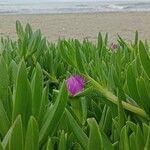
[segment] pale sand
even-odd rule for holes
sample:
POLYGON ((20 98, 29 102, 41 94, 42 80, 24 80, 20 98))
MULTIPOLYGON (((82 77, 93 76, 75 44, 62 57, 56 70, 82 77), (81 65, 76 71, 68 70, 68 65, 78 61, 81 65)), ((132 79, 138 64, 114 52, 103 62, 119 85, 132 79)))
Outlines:
POLYGON ((138 30, 140 35, 140 39, 145 40, 146 38, 149 42, 150 40, 150 12, 141 12, 119 13, 115 12, 117 13, 100 13, 68 14, 54 14, 32 15, 0 15, 0 37, 7 36, 16 39, 15 22, 17 20, 19 20, 25 24, 26 23, 30 23, 34 30, 40 28, 42 32, 42 33, 48 40, 52 41, 56 41, 59 37, 72 38, 77 38, 81 40, 85 38, 88 38, 95 41, 97 37, 98 32, 102 32, 103 34, 107 32, 109 33, 109 40, 112 41, 116 39, 116 37, 117 33, 125 39, 127 40, 131 40, 134 38, 134 34, 136 30, 138 30))

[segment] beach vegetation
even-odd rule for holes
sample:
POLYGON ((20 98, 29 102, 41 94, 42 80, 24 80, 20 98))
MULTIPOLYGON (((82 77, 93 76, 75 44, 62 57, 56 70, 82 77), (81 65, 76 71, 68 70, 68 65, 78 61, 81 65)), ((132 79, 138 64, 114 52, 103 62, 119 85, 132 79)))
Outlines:
POLYGON ((12 40, 9 38, 1 38, 0 43, 0 150, 92 150, 143 150, 150 150, 150 59, 149 42, 139 40, 138 32, 135 33, 135 40, 131 42, 127 42, 119 36, 115 43, 109 45, 108 35, 103 36, 99 32, 96 44, 87 39, 80 41, 76 39, 60 39, 55 43, 46 40, 40 30, 34 31, 28 23, 25 27, 18 21, 16 21, 16 26, 17 40, 12 40))

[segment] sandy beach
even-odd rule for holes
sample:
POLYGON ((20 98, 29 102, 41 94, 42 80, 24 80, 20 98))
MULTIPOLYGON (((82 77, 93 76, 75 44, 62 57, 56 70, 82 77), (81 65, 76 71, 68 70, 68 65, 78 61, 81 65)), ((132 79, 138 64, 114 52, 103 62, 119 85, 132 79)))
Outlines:
POLYGON ((48 40, 52 41, 56 41, 59 37, 72 38, 77 38, 81 40, 85 38, 87 38, 90 40, 96 40, 98 32, 102 32, 104 35, 107 31, 109 34, 109 40, 113 42, 116 38, 117 34, 121 35, 124 39, 128 40, 132 40, 134 38, 134 34, 137 29, 139 32, 140 38, 143 40, 148 39, 146 40, 150 41, 150 12, 134 12, 122 13, 114 12, 112 13, 89 13, 67 14, 52 14, 30 15, 5 15, 1 14, 0 17, 0 37, 4 37, 3 36, 7 37, 8 36, 14 39, 16 38, 15 26, 15 22, 16 20, 20 20, 23 24, 30 23, 32 26, 34 30, 40 28, 42 32, 42 33, 48 40))

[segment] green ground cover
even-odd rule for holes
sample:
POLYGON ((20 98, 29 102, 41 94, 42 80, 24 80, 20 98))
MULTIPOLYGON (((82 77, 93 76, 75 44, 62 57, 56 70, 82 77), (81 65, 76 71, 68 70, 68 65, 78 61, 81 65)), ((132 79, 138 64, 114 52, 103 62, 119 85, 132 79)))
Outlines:
POLYGON ((116 47, 111 47, 108 43, 108 38, 107 33, 104 37, 99 33, 96 44, 89 41, 87 39, 82 42, 75 39, 66 40, 61 38, 55 43, 48 42, 41 34, 40 29, 34 32, 28 23, 24 28, 18 20, 16 23, 16 30, 18 38, 14 41, 8 38, 7 39, 1 38, 0 43, 0 140, 0 150, 51 150, 55 149, 62 150, 116 150, 149 150, 150 148, 150 94, 150 55, 149 46, 146 41, 143 42, 138 39, 138 32, 136 32, 134 41, 129 43, 124 40, 119 36, 116 42, 116 47), (84 81, 84 90, 69 97, 65 79, 75 75, 79 75, 84 81))

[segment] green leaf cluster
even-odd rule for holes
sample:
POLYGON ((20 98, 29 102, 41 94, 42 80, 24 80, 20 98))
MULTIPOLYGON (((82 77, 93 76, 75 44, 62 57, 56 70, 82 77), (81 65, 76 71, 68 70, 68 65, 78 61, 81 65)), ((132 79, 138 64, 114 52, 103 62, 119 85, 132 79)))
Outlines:
POLYGON ((118 48, 114 51, 112 51, 108 42, 108 34, 103 37, 99 32, 96 44, 86 39, 82 42, 76 39, 59 39, 57 43, 51 43, 43 37, 40 30, 34 32, 28 23, 25 27, 17 20, 16 25, 17 40, 15 40, 1 38, 0 43, 0 150, 78 150, 136 150, 149 150, 150 148, 150 66, 150 50, 147 42, 140 41, 138 37, 138 32, 136 32, 134 42, 129 43, 122 39, 119 35, 117 40, 118 48), (73 97, 68 96, 65 80, 71 75, 80 75, 85 81, 85 86, 84 91, 78 93, 73 97))

